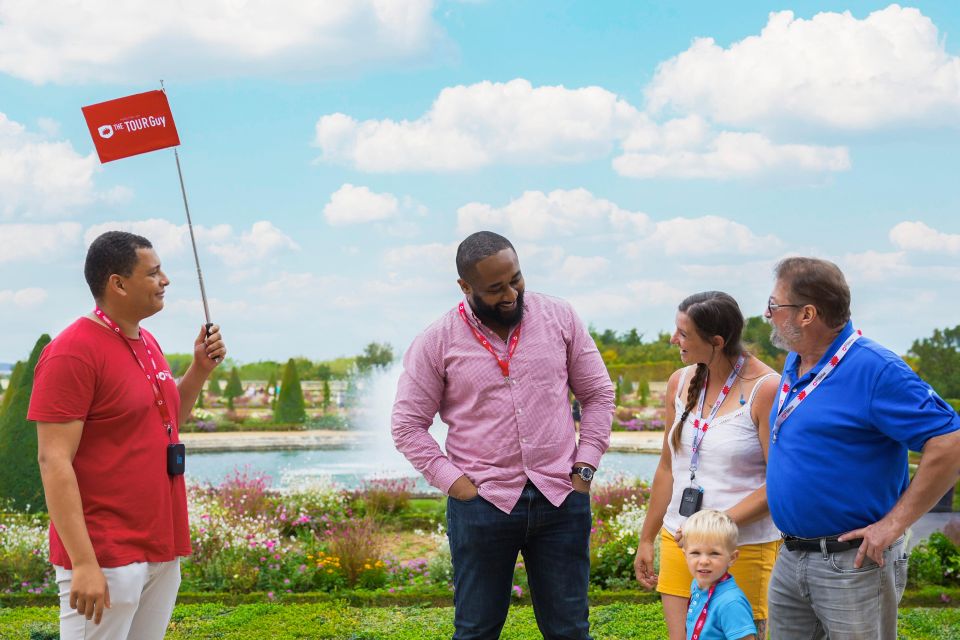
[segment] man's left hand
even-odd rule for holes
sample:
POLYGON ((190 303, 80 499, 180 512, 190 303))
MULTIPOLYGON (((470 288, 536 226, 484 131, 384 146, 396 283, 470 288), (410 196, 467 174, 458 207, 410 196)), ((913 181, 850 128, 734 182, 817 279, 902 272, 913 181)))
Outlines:
POLYGON ((591 483, 583 480, 577 475, 573 473, 572 478, 573 489, 578 492, 585 494, 590 494, 590 487, 591 483))
POLYGON ((221 335, 219 325, 211 325, 208 336, 206 326, 201 327, 200 333, 194 344, 194 364, 198 366, 206 373, 210 373, 225 358, 227 351, 221 335))
POLYGON ((904 531, 888 521, 884 519, 866 527, 845 533, 837 538, 840 542, 858 538, 863 539, 854 562, 854 567, 858 569, 862 566, 864 558, 867 556, 874 560, 881 568, 884 564, 884 552, 899 538, 903 535, 904 531))

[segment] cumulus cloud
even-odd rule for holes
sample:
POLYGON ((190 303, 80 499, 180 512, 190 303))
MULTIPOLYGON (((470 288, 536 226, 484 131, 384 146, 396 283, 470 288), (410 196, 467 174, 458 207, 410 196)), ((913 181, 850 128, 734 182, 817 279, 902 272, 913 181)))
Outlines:
POLYGON ((330 202, 324 207, 324 216, 329 224, 337 226, 387 220, 396 217, 400 211, 400 205, 398 199, 391 193, 376 193, 364 186, 355 186, 349 183, 345 183, 335 192, 331 196, 330 202))
POLYGON ((611 151, 615 143, 630 130, 639 115, 636 109, 613 93, 599 87, 568 89, 562 86, 533 87, 525 78, 503 83, 486 82, 443 89, 427 113, 414 121, 374 120, 358 121, 348 115, 337 113, 323 116, 317 121, 315 144, 322 149, 322 160, 350 165, 362 171, 377 172, 422 171, 456 171, 473 169, 497 162, 516 163, 576 162, 604 156, 611 151))
POLYGON ((569 297, 571 304, 583 315, 587 317, 620 316, 625 314, 638 313, 651 307, 675 305, 687 295, 678 288, 665 281, 651 280, 638 280, 628 282, 614 290, 597 290, 574 294, 569 297))
POLYGON ((81 240, 82 226, 78 223, 65 222, 50 224, 0 224, 0 263, 8 262, 12 263, 34 261, 44 262, 53 260, 76 246, 81 240))
POLYGON ((594 196, 591 192, 583 188, 571 190, 555 190, 548 194, 540 191, 529 191, 500 208, 483 203, 469 203, 457 209, 458 231, 463 235, 485 229, 501 229, 509 236, 527 240, 534 240, 548 236, 596 235, 606 233, 644 233, 649 227, 651 221, 645 213, 625 210, 608 200, 594 196))
POLYGON ((564 260, 559 272, 568 282, 578 283, 588 281, 606 272, 610 266, 610 260, 601 256, 594 256, 590 257, 573 255, 568 255, 564 260))
POLYGON ((734 43, 728 48, 721 47, 711 38, 697 38, 687 50, 661 64, 646 91, 649 109, 655 113, 668 110, 705 115, 716 122, 750 127, 787 121, 799 121, 839 128, 861 130, 898 122, 956 122, 960 99, 960 57, 948 55, 934 23, 916 8, 904 8, 894 4, 859 20, 850 13, 819 13, 810 19, 797 19, 792 11, 772 12, 762 32, 734 43))
MULTIPOLYGON (((210 227, 194 224, 194 232, 198 245, 205 246, 227 266, 237 267, 271 258, 285 251, 300 249, 297 243, 268 221, 260 221, 253 224, 249 230, 236 233, 230 225, 218 225, 210 227)), ((162 260, 190 250, 189 227, 185 224, 176 224, 164 219, 150 219, 141 221, 112 221, 89 227, 84 234, 85 243, 89 245, 95 238, 104 232, 114 230, 128 231, 146 237, 153 245, 162 260)))
POLYGON ((15 215, 30 217, 71 214, 75 208, 91 203, 97 199, 93 184, 93 175, 99 165, 94 155, 80 156, 69 142, 48 140, 43 135, 30 133, 23 125, 10 119, 0 111, 0 193, 4 194, 0 202, 0 218, 9 218, 15 215))
POLYGON ((47 299, 48 295, 46 290, 39 288, 26 288, 17 290, 0 290, 0 305, 12 304, 17 307, 23 309, 29 309, 40 305, 47 299))
POLYGON ((704 178, 721 179, 753 176, 765 173, 794 171, 815 172, 835 172, 850 169, 849 151, 844 147, 831 147, 795 144, 776 144, 762 134, 724 131, 717 134, 703 150, 669 147, 660 152, 647 153, 629 152, 614 159, 613 166, 620 175, 637 178, 671 177, 676 178, 704 178))
POLYGON ((254 223, 249 231, 243 232, 237 240, 231 242, 210 244, 210 250, 222 260, 228 266, 235 267, 262 261, 290 250, 296 251, 300 249, 299 245, 269 221, 259 221, 254 223))
POLYGON ((146 3, 101 0, 45 2, 41 4, 10 0, 0 0, 0 71, 35 83, 134 82, 160 77, 197 78, 225 76, 328 74, 367 66, 421 59, 446 42, 441 30, 432 17, 433 0, 356 0, 349 2, 300 2, 296 0, 197 0, 160 6, 146 3))
POLYGON ((650 252, 663 253, 669 256, 683 255, 694 251, 699 255, 718 255, 733 252, 746 255, 767 254, 778 251, 783 245, 782 241, 774 235, 756 235, 745 225, 726 218, 711 215, 697 218, 680 217, 658 222, 654 226, 651 233, 640 239, 625 243, 626 254, 635 256, 650 252))
POLYGON ((842 259, 843 268, 849 279, 854 282, 882 282, 891 278, 907 276, 912 270, 906 259, 906 252, 880 252, 872 250, 863 252, 846 254, 842 259))
POLYGON ((941 232, 919 221, 906 221, 898 224, 889 231, 889 238, 894 245, 903 250, 927 253, 946 253, 953 254, 960 253, 960 234, 950 234, 941 232))

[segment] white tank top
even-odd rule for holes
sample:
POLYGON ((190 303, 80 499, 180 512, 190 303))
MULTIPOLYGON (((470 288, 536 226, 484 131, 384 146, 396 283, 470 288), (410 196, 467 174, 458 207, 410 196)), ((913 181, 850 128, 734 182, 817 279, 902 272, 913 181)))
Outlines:
MULTIPOLYGON (((704 491, 701 508, 724 511, 732 507, 765 483, 766 465, 758 435, 758 426, 752 422, 751 408, 758 390, 765 379, 778 374, 771 373, 764 376, 757 381, 746 404, 732 412, 716 418, 701 442, 696 482, 704 491)), ((664 518, 664 526, 673 535, 686 519, 678 513, 682 491, 689 486, 693 412, 683 424, 680 451, 675 450, 672 444, 672 431, 678 427, 676 421, 668 437, 672 460, 673 488, 672 498, 664 518)), ((769 542, 781 537, 769 514, 763 518, 740 527, 739 545, 769 542)), ((679 381, 677 395, 674 399, 677 423, 683 414, 685 403, 681 401, 679 395, 683 388, 687 374, 693 367, 683 368, 679 381)))

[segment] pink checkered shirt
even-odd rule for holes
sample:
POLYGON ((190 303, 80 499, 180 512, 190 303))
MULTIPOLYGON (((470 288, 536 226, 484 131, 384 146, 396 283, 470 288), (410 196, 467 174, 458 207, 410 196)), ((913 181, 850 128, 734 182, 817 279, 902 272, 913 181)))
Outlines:
MULTIPOLYGON (((521 336, 510 364, 510 382, 505 381, 494 357, 478 341, 455 307, 419 335, 406 352, 392 417, 394 443, 429 483, 444 492, 464 473, 477 487, 481 496, 508 514, 516 504, 529 478, 552 504, 559 506, 573 489, 570 477, 573 462, 582 462, 597 467, 608 446, 614 406, 613 386, 593 340, 569 304, 556 298, 526 291, 521 336), (448 428, 446 455, 428 431, 437 412, 448 428), (583 403, 579 444, 576 437, 568 395, 568 388, 583 403)), ((470 320, 484 333, 503 359, 507 355, 507 343, 478 321, 465 302, 470 320)))

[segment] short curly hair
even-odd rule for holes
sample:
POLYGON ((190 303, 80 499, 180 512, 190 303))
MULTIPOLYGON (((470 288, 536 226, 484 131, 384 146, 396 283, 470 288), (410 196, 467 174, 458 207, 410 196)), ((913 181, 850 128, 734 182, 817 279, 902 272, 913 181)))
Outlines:
POLYGON ((142 248, 149 249, 153 247, 149 240, 141 236, 132 233, 121 231, 109 231, 100 235, 93 241, 88 249, 84 269, 85 279, 95 300, 100 300, 103 296, 108 279, 112 273, 128 277, 132 274, 138 260, 137 251, 142 248))

